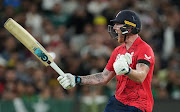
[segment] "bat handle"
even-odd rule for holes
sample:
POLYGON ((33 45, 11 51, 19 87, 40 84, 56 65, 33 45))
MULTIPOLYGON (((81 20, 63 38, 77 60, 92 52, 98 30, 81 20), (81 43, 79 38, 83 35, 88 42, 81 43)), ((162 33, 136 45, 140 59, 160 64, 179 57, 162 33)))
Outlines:
MULTIPOLYGON (((58 74, 64 77, 65 75, 65 73, 58 67, 56 63, 52 62, 50 65, 58 74)), ((68 86, 68 88, 73 88, 70 86, 68 86)))
POLYGON ((59 75, 64 76, 65 76, 65 73, 58 67, 56 63, 52 62, 50 65, 59 75))

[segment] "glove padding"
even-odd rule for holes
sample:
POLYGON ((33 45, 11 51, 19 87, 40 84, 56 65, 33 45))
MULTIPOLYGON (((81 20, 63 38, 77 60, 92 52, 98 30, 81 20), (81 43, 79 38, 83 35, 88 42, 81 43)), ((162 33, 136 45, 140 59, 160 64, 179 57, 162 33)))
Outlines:
POLYGON ((128 53, 127 52, 124 56, 124 57, 126 60, 128 65, 132 64, 132 55, 128 53))
POLYGON ((76 83, 75 82, 75 76, 71 75, 73 74, 67 73, 66 72, 65 77, 61 76, 60 75, 57 79, 64 89, 70 89, 74 87, 75 87, 76 83))
POLYGON ((116 60, 113 64, 114 71, 115 71, 117 75, 121 75, 126 74, 127 75, 130 71, 131 70, 129 66, 130 63, 131 65, 132 61, 132 56, 128 53, 124 54, 126 55, 121 55, 119 59, 116 60))

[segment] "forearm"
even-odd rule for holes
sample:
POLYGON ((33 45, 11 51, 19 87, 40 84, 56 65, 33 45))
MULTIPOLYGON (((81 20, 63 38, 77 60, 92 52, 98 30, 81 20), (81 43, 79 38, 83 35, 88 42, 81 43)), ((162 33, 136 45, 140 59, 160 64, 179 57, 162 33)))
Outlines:
POLYGON ((103 75, 102 77, 102 73, 96 73, 96 74, 84 76, 80 76, 81 78, 81 82, 82 80, 81 84, 84 85, 95 85, 104 84, 105 81, 103 75))
POLYGON ((127 76, 132 80, 136 82, 141 83, 143 82, 147 74, 145 74, 147 73, 143 71, 139 71, 137 70, 131 69, 131 71, 127 76))
POLYGON ((149 71, 149 67, 145 64, 141 63, 139 63, 136 65, 136 69, 131 69, 130 73, 127 75, 130 79, 136 82, 141 83, 144 81, 149 71))
POLYGON ((81 78, 81 84, 84 85, 103 85, 108 83, 115 75, 113 71, 109 71, 106 69, 105 68, 103 72, 90 75, 84 76, 80 76, 81 78))
POLYGON ((108 83, 115 75, 114 71, 110 71, 105 68, 103 71, 103 72, 90 75, 84 76, 75 76, 69 73, 67 73, 63 76, 60 75, 57 79, 64 89, 70 89, 74 87, 75 87, 76 84, 89 85, 100 85, 108 83))

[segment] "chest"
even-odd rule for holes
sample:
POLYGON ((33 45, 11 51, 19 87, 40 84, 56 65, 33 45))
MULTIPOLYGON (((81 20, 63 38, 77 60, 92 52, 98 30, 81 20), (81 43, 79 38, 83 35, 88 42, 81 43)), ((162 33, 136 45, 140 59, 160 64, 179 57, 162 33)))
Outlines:
POLYGON ((128 65, 133 69, 136 69, 136 66, 139 53, 139 50, 134 48, 129 48, 131 49, 127 50, 125 48, 123 49, 119 49, 117 53, 114 58, 115 58, 115 60, 121 56, 122 55, 126 54, 127 53, 131 54, 132 58, 132 64, 128 65))

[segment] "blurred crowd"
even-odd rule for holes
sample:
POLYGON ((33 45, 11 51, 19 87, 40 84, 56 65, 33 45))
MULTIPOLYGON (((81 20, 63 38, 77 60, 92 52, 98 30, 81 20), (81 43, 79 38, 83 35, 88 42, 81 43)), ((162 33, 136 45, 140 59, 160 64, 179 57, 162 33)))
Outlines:
POLYGON ((95 103, 100 104, 107 103, 108 97, 114 94, 116 87, 116 79, 111 80, 106 86, 78 86, 70 90, 64 90, 59 84, 56 79, 58 75, 52 68, 46 67, 39 62, 32 53, 25 48, 20 42, 3 28, 4 23, 8 18, 12 18, 20 24, 38 40, 52 56, 57 64, 64 72, 71 73, 75 75, 88 75, 94 73, 100 72, 104 69, 113 50, 113 49, 119 45, 116 40, 112 40, 109 35, 107 29, 107 25, 111 24, 110 20, 114 18, 119 11, 125 9, 130 9, 136 11, 139 15, 142 22, 142 29, 139 35, 145 41, 152 47, 155 53, 155 65, 152 83, 152 91, 155 99, 180 99, 180 19, 180 0, 1 0, 0 3, 0 79, 0 100, 13 100, 17 98, 30 101, 36 101, 39 99, 47 99, 51 98, 56 99, 76 99, 75 101, 84 105, 94 104, 92 110, 84 108, 87 112, 101 112, 96 109, 104 106, 96 107, 95 103))

